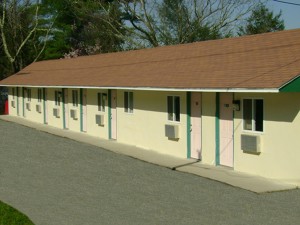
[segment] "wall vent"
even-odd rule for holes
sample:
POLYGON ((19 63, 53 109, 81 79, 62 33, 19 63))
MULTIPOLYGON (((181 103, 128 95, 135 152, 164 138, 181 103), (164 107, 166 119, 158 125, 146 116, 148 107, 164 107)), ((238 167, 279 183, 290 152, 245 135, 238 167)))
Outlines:
POLYGON ((102 115, 96 114, 95 116, 96 124, 98 124, 100 126, 104 126, 104 115, 102 115))
POLYGON ((260 136, 250 135, 246 135, 242 134, 241 137, 241 149, 246 152, 253 153, 260 153, 261 151, 261 138, 260 136))
POLYGON ((53 116, 57 118, 60 118, 60 112, 59 108, 53 108, 53 116))
POLYGON ((76 109, 71 109, 70 111, 71 119, 72 117, 75 121, 76 120, 78 119, 77 110, 76 109))
POLYGON ((177 125, 170 125, 166 124, 165 127, 165 136, 171 139, 179 139, 179 126, 177 125))

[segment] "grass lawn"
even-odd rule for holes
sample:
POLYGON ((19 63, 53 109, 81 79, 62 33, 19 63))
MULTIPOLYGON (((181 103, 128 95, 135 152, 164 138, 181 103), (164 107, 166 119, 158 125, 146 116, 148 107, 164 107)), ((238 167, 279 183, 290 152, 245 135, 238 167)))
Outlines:
POLYGON ((4 203, 0 201, 0 225, 34 225, 27 216, 26 216, 15 209, 4 203))

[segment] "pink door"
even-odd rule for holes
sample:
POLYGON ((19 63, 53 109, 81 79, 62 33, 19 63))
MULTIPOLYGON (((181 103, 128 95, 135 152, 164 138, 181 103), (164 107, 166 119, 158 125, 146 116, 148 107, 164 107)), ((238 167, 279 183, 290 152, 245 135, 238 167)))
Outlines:
POLYGON ((82 99, 83 97, 82 102, 83 100, 82 105, 82 115, 83 113, 82 118, 82 131, 85 132, 87 131, 87 89, 83 89, 82 92, 83 90, 82 94, 82 96, 83 94, 82 99))
POLYGON ((117 106, 117 91, 115 90, 111 90, 111 139, 117 139, 117 108, 116 110, 117 106))
POLYGON ((191 157, 197 159, 201 159, 201 155, 202 151, 201 146, 202 148, 201 137, 201 93, 192 93, 191 96, 191 157))
POLYGON ((233 167, 233 114, 232 103, 233 97, 232 93, 221 93, 220 96, 220 150, 220 165, 231 167, 233 167))

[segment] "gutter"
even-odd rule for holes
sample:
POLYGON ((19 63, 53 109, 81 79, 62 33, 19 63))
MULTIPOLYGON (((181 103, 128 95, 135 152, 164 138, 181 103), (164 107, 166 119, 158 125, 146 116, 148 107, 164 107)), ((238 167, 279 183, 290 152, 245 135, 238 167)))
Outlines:
POLYGON ((40 85, 42 86, 34 85, 4 85, 0 84, 0 86, 11 87, 19 87, 40 88, 74 88, 79 89, 83 88, 90 89, 109 89, 128 90, 149 91, 159 91, 180 92, 232 92, 241 93, 245 92, 250 93, 278 93, 280 92, 280 88, 261 88, 263 89, 255 88, 164 88, 142 87, 116 87, 110 86, 106 87, 86 86, 50 86, 40 85))

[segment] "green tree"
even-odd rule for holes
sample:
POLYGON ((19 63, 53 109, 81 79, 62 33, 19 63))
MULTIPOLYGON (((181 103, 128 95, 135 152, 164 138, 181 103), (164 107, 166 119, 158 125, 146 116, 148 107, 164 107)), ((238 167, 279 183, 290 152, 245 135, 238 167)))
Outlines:
MULTIPOLYGON (((127 21, 122 24, 116 20, 114 24, 110 21, 106 21, 114 30, 116 24, 126 30, 126 34, 122 37, 125 42, 125 46, 129 48, 133 48, 154 47, 164 45, 185 43, 204 40, 220 38, 229 36, 241 21, 259 4, 260 0, 241 0, 237 1, 227 0, 215 0, 211 1, 193 0, 114 0, 120 4, 123 15, 122 22, 127 21)), ((108 13, 111 8, 103 6, 102 9, 108 13)))
POLYGON ((1 7, 0 16, 0 33, 1 41, 0 39, 1 46, 0 61, 3 66, 2 77, 17 72, 30 63, 38 59, 45 46, 45 42, 42 37, 46 37, 51 27, 45 27, 42 19, 39 13, 40 6, 39 1, 25 0, 4 0, 0 2, 1 7))
POLYGON ((208 26, 209 24, 198 20, 198 18, 191 16, 189 7, 184 0, 163 0, 162 3, 158 7, 158 16, 160 19, 160 24, 158 28, 160 30, 159 35, 159 40, 165 45, 175 44, 182 43, 189 43, 197 41, 201 41, 213 39, 217 39, 221 37, 221 32, 216 28, 208 26))
POLYGON ((10 0, 1 1, 0 33, 1 35, 1 56, 6 58, 0 61, 5 64, 5 68, 11 67, 5 71, 8 73, 13 73, 17 72, 30 63, 38 59, 45 46, 45 42, 41 38, 47 36, 50 28, 44 26, 43 20, 40 16, 39 12, 40 6, 38 1, 22 0, 24 1, 10 0))
POLYGON ((239 27, 238 35, 242 36, 243 35, 247 35, 263 33, 271 32, 280 31, 285 29, 284 21, 281 17, 281 11, 276 15, 265 6, 265 5, 261 4, 252 12, 251 16, 247 19, 246 24, 247 25, 239 27))
MULTIPOLYGON (((110 4, 110 13, 106 14, 100 7, 99 2, 106 7, 108 6, 107 1, 101 0, 80 0, 76 1, 72 0, 44 0, 43 4, 45 16, 54 20, 54 27, 51 38, 45 50, 44 59, 55 58, 59 58, 65 55, 87 55, 99 53, 118 51, 121 50, 122 40, 108 24, 102 21, 104 17, 108 20, 114 20, 118 21, 120 16, 118 5, 112 2, 110 4)), ((116 26, 119 32, 121 32, 119 28, 116 26)))

